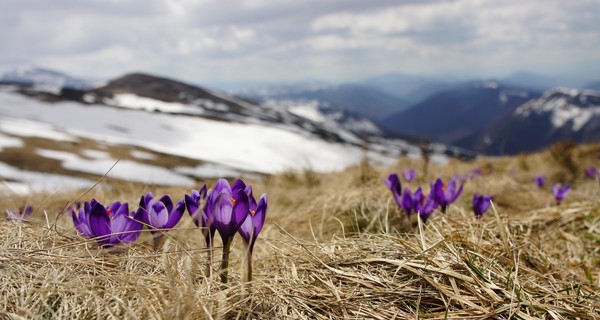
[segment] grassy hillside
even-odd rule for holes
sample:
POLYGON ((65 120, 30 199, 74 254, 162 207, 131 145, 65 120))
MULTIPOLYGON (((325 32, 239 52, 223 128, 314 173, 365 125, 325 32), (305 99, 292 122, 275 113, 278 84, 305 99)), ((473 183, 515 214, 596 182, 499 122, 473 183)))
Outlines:
POLYGON ((0 198, 1 208, 14 208, 27 202, 36 209, 29 224, 0 221, 0 313, 10 318, 129 319, 318 319, 596 319, 600 316, 600 187, 597 179, 584 178, 584 167, 598 163, 600 145, 576 146, 560 144, 542 153, 506 158, 482 158, 472 163, 454 161, 444 165, 429 164, 426 177, 423 161, 402 158, 393 167, 375 168, 366 162, 338 173, 288 172, 251 182, 256 195, 268 193, 270 211, 254 252, 254 281, 247 287, 241 281, 241 239, 235 238, 229 284, 222 284, 217 277, 207 278, 205 271, 205 251, 201 233, 186 214, 175 230, 168 232, 162 250, 154 252, 150 235, 145 233, 133 245, 115 250, 103 250, 77 233, 64 209, 69 203, 97 198, 104 203, 119 200, 136 204, 147 190, 157 195, 168 193, 178 200, 191 190, 147 187, 133 184, 100 184, 89 192, 38 194, 22 197, 8 194, 0 198), (437 177, 447 178, 476 169, 482 170, 484 174, 466 182, 463 194, 445 215, 438 211, 424 224, 401 213, 382 181, 390 172, 399 172, 406 168, 417 168, 417 180, 404 185, 414 190, 419 184, 429 190, 428 183, 437 177), (531 182, 534 176, 546 174, 550 182, 571 182, 572 191, 560 206, 555 205, 548 185, 541 190, 531 182), (494 206, 479 220, 475 219, 470 207, 474 192, 494 195, 494 206))

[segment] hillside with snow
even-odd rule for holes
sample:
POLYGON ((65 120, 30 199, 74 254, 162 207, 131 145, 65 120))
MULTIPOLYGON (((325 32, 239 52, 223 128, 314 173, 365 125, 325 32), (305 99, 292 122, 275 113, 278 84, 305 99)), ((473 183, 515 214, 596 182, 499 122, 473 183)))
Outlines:
MULTIPOLYGON (((4 187, 16 192, 26 192, 33 189, 55 189, 59 185, 78 187, 93 185, 96 179, 106 173, 108 179, 148 184, 192 186, 200 180, 208 178, 269 174, 286 170, 313 170, 321 172, 339 170, 358 162, 366 156, 375 164, 386 164, 395 161, 401 154, 419 157, 419 148, 405 140, 383 138, 371 122, 352 117, 338 110, 329 109, 328 119, 319 112, 328 108, 309 104, 281 106, 256 104, 218 91, 205 89, 168 79, 142 74, 132 74, 111 81, 102 87, 79 91, 64 95, 64 88, 59 94, 11 85, 0 86, 0 164, 0 174, 5 180, 4 187), (367 133, 361 136, 354 132, 359 129, 367 133)), ((457 149, 438 145, 431 145, 433 160, 442 161, 449 155, 472 156, 457 149)))

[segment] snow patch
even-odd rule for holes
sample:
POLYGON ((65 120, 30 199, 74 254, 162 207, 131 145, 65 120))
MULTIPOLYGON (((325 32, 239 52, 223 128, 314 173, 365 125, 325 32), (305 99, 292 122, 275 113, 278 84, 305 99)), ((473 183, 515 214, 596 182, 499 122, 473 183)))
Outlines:
MULTIPOLYGON (((53 140, 74 142, 78 140, 71 135, 58 130, 53 126, 35 121, 20 119, 16 119, 0 118, 0 131, 6 133, 13 135, 25 137, 39 137, 53 140)), ((5 105, 3 102, 1 108, 9 107, 12 105, 5 105)), ((60 116, 60 112, 56 111, 58 116, 60 116)), ((29 111, 33 112, 36 110, 31 110, 29 111)), ((0 114, 4 114, 4 112, 0 112, 0 114)), ((18 107, 13 109, 19 109, 18 107)))
POLYGON ((167 102, 150 98, 138 96, 130 93, 115 94, 112 99, 105 99, 105 103, 109 105, 133 109, 150 111, 151 112, 157 111, 169 113, 181 113, 197 115, 203 114, 204 110, 193 105, 184 104, 176 102, 167 102))
POLYGON ((232 177, 237 177, 243 174, 239 170, 216 164, 209 164, 202 164, 195 167, 180 167, 173 169, 177 172, 181 174, 202 178, 212 178, 217 177, 221 178, 232 177))
POLYGON ((67 152, 43 149, 39 149, 35 152, 42 156, 62 161, 62 165, 65 169, 93 174, 101 176, 106 174, 107 177, 121 179, 121 180, 151 184, 175 186, 188 186, 193 185, 195 181, 168 169, 151 165, 144 164, 129 160, 124 160, 118 161, 110 159, 95 159, 91 160, 82 158, 74 154, 67 152))
POLYGON ((150 153, 137 150, 134 150, 130 151, 130 153, 132 157, 142 160, 152 160, 156 159, 156 156, 150 153))
POLYGON ((3 148, 8 147, 22 147, 24 142, 20 139, 13 137, 1 134, 0 135, 0 152, 3 148))
POLYGON ((25 194, 39 192, 46 192, 67 191, 76 189, 87 188, 93 186, 95 182, 91 180, 54 174, 28 171, 19 169, 0 162, 0 176, 5 180, 15 180, 13 181, 5 181, 0 184, 0 190, 9 193, 25 194))
POLYGON ((318 111, 319 103, 316 101, 309 101, 304 104, 299 104, 292 106, 290 106, 287 110, 291 113, 300 117, 319 123, 323 123, 327 121, 327 120, 319 110, 318 111))

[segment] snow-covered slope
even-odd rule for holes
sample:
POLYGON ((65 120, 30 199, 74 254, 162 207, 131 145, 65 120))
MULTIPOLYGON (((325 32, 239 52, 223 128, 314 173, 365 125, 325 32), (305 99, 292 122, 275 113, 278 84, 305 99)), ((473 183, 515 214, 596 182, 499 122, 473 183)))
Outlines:
POLYGON ((479 135, 479 140, 475 143, 477 151, 495 154, 509 154, 540 149, 560 140, 568 139, 580 142, 593 142, 600 141, 600 92, 589 90, 583 90, 563 88, 556 88, 546 92, 540 97, 523 104, 515 109, 512 113, 495 122, 479 135))
POLYGON ((62 88, 66 88, 84 90, 92 87, 91 83, 82 79, 76 78, 57 71, 50 70, 33 66, 23 66, 4 73, 0 78, 0 83, 10 84, 31 87, 35 90, 59 94, 62 88))
MULTIPOLYGON (((72 96, 26 94, 12 86, 0 87, 0 146, 10 147, 21 144, 19 137, 35 137, 78 144, 84 138, 110 146, 131 146, 142 151, 120 160, 119 154, 108 154, 101 149, 70 152, 49 149, 44 145, 34 146, 36 156, 60 162, 63 171, 84 173, 93 177, 102 175, 117 163, 107 177, 122 180, 165 185, 192 185, 197 179, 274 173, 290 169, 311 169, 317 171, 339 170, 359 162, 366 154, 373 163, 384 164, 394 162, 399 155, 419 156, 419 148, 404 140, 386 138, 378 134, 377 128, 370 122, 330 107, 311 104, 279 106, 258 104, 215 90, 210 90, 163 78, 141 74, 131 74, 112 81, 105 86, 84 91, 72 96), (151 161, 155 153, 192 160, 176 166, 161 167, 151 161), (365 132, 360 137, 356 131, 365 132)), ((448 155, 469 156, 456 149, 434 144, 432 158, 442 162, 448 155)))

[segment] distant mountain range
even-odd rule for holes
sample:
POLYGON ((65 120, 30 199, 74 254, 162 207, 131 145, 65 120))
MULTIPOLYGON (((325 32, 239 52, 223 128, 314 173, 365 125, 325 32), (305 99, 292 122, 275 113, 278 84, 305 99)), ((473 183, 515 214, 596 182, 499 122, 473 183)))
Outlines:
POLYGON ((237 91, 236 94, 259 101, 275 101, 279 100, 298 101, 316 100, 323 104, 327 104, 332 107, 344 109, 354 114, 371 119, 382 119, 393 113, 406 109, 410 104, 410 102, 401 98, 391 95, 377 89, 361 85, 353 84, 333 85, 313 83, 282 86, 265 87, 252 90, 247 90, 237 91))
MULTIPOLYGON (((531 99, 536 98, 539 94, 531 91, 505 86, 497 82, 472 82, 460 88, 435 94, 406 110, 390 116, 381 122, 382 126, 394 132, 416 136, 454 145, 458 142, 486 127, 506 114, 512 112, 515 108, 531 99)), ((459 145, 463 147, 471 147, 468 145, 459 145)))
POLYGON ((557 141, 567 139, 582 142, 595 142, 600 141, 600 92, 596 91, 561 88, 556 88, 546 92, 540 97, 531 100, 519 106, 511 112, 498 119, 476 134, 456 143, 458 145, 470 145, 472 150, 489 154, 512 154, 540 149, 548 146, 557 141))
MULTIPOLYGON (((573 139, 577 141, 595 141, 597 136, 596 93, 589 91, 561 89, 545 90, 562 81, 523 72, 519 72, 498 80, 460 82, 455 80, 392 74, 371 78, 359 83, 336 85, 316 82, 293 85, 270 86, 249 90, 239 90, 232 94, 161 77, 140 73, 129 74, 100 85, 43 68, 20 68, 2 75, 0 83, 18 85, 22 93, 48 101, 70 100, 86 104, 110 106, 238 123, 255 123, 310 135, 331 143, 359 146, 368 140, 376 150, 390 149, 387 155, 413 153, 417 150, 413 143, 424 139, 444 144, 435 147, 446 154, 473 155, 463 149, 492 154, 503 154, 535 150, 561 139, 573 139), (549 113, 557 105, 558 101, 564 106, 549 113), (567 121, 557 121, 562 117, 572 117, 567 121), (516 131, 527 136, 514 137, 516 131), (451 145, 459 148, 447 148, 442 145, 451 145), (537 128, 535 132, 529 132, 529 128, 537 128)), ((581 87, 597 90, 600 86, 599 81, 581 87)))

